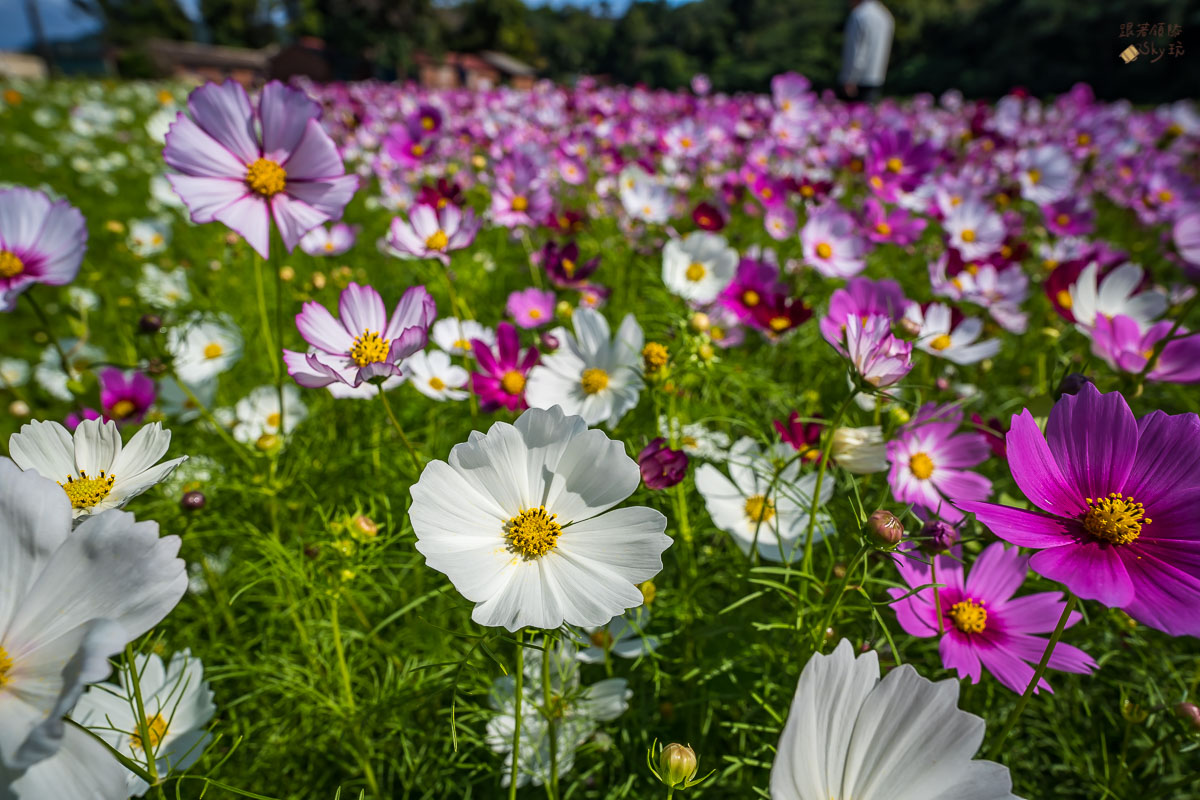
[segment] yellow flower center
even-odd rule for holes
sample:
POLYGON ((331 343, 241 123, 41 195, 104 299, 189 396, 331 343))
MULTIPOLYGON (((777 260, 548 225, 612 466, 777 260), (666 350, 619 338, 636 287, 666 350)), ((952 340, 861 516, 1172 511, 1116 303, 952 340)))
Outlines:
POLYGON ((422 128, 428 131, 433 130, 435 123, 434 119, 428 116, 423 116, 421 119, 421 124, 422 128))
POLYGON ((766 200, 772 199, 773 195, 773 190, 769 187, 764 187, 761 191, 761 197, 766 200))
POLYGON ((5 685, 9 682, 9 674, 13 666, 13 661, 8 655, 6 650, 0 646, 0 689, 3 689, 5 685))
POLYGON ((435 376, 429 379, 428 384, 434 391, 441 391, 447 387, 444 381, 438 377, 435 376))
POLYGON ((0 251, 0 278, 12 278, 22 273, 25 268, 24 262, 16 254, 9 251, 0 251))
POLYGON ((1077 137, 1077 144, 1082 146, 1086 146, 1090 144, 1091 138, 1089 134, 1085 133, 1080 133, 1077 137))
POLYGON ((974 242, 976 238, 975 230, 968 228, 961 230, 961 238, 963 242, 970 243, 974 242))
POLYGON ((525 377, 519 372, 515 370, 510 370, 503 375, 500 382, 502 387, 505 392, 511 395, 518 395, 523 391, 526 381, 525 377))
POLYGON ((581 385, 585 393, 589 395, 595 394, 606 388, 609 383, 609 376, 603 369, 597 368, 589 368, 582 373, 581 380, 581 385))
POLYGON ((1034 168, 1027 171, 1027 176, 1031 184, 1036 184, 1040 182, 1041 177, 1041 173, 1039 169, 1034 168))
POLYGON ((1061 289, 1056 294, 1056 299, 1059 305, 1066 309, 1072 309, 1073 301, 1070 292, 1065 289, 1061 289))
POLYGON ((410 148, 410 152, 412 156, 418 157, 422 157, 425 151, 425 147, 419 143, 414 143, 410 148))
POLYGON ((765 496, 756 494, 748 498, 745 502, 744 507, 744 511, 748 519, 752 522, 757 523, 770 521, 776 515, 775 505, 773 501, 766 498, 765 496))
POLYGON ((1152 524, 1152 520, 1144 516, 1145 510, 1143 505, 1135 501, 1132 496, 1123 496, 1114 492, 1103 498, 1086 498, 1089 510, 1083 520, 1083 527, 1094 537, 1116 544, 1129 544, 1138 538, 1144 525, 1152 524))
POLYGON ((667 364, 668 358, 668 351, 662 344, 655 342, 650 342, 645 345, 642 351, 643 361, 645 371, 649 373, 654 373, 660 370, 667 364))
POLYGON ((439 229, 427 238, 425 242, 427 248, 431 250, 442 250, 448 245, 448 237, 445 232, 439 229))
POLYGON ((934 463, 928 454, 923 452, 919 452, 911 456, 909 465, 911 471, 916 478, 923 480, 930 478, 934 470, 934 463))
POLYGON ((251 190, 265 197, 271 197, 283 191, 286 184, 286 172, 279 164, 269 159, 260 158, 248 165, 245 177, 245 181, 251 190))
POLYGON ((266 419, 266 423, 267 427, 278 428, 281 422, 281 415, 277 411, 268 415, 266 419))
POLYGON ((768 322, 769 327, 776 332, 781 332, 791 327, 791 322, 790 318, 783 316, 773 316, 768 322))
POLYGON ((886 166, 889 171, 893 173, 899 173, 903 168, 903 163, 899 157, 891 157, 886 161, 886 166))
POLYGON ((561 262, 562 268, 568 277, 573 277, 576 269, 576 265, 574 261, 564 258, 561 262))
POLYGON ((528 199, 522 195, 517 195, 512 198, 511 206, 512 210, 520 212, 527 210, 528 206, 528 199))
POLYGON ((682 436, 680 440, 682 446, 686 448, 694 448, 698 445, 698 441, 694 437, 688 436, 682 436))
POLYGON ((113 404, 109 411, 112 418, 119 419, 125 419, 131 416, 136 410, 136 405, 133 401, 126 399, 122 399, 113 404))
POLYGON ((876 189, 881 189, 883 185, 883 179, 878 175, 872 175, 869 179, 869 183, 876 189))
POLYGON ((590 640, 593 646, 602 649, 607 649, 611 647, 613 643, 613 638, 607 630, 601 629, 590 634, 590 640))
POLYGON ((691 138, 685 136, 680 139, 680 145, 684 148, 690 148, 693 143, 691 138))
POLYGON ((216 359, 222 355, 224 351, 222 345, 216 342, 212 342, 204 346, 203 355, 206 360, 216 359))
POLYGON ((527 559, 538 558, 553 550, 562 531, 560 525, 556 521, 557 514, 548 514, 543 505, 535 509, 525 509, 506 523, 506 537, 510 547, 527 559))
POLYGON ((820 242, 816 248, 816 252, 819 257, 823 259, 829 259, 833 253, 832 246, 825 242, 820 242))
POLYGON ((1159 202, 1164 203, 1170 202, 1173 198, 1173 194, 1168 190, 1161 190, 1158 194, 1158 198, 1159 202))
POLYGON ((955 627, 960 631, 966 633, 981 633, 986 629, 987 611, 983 606, 972 599, 968 598, 952 605, 948 613, 955 627))
POLYGON ((685 277, 692 282, 697 282, 704 278, 707 273, 705 266, 698 262, 693 262, 686 268, 685 277))
POLYGON ((365 329, 362 334, 354 339, 349 355, 358 367, 364 367, 372 363, 381 363, 385 361, 389 352, 389 340, 381 338, 378 333, 365 329))
POLYGON ((742 301, 745 306, 750 307, 756 307, 760 301, 760 295, 755 291, 747 288, 742 295, 742 301))
POLYGON ((890 235, 892 229, 889 223, 885 221, 879 221, 875 227, 876 231, 881 235, 890 235))
POLYGON ((810 185, 802 185, 800 188, 800 193, 803 197, 808 198, 812 198, 815 194, 815 188, 810 185))
POLYGON ((59 482, 75 509, 84 509, 94 507, 109 494, 116 478, 101 470, 99 477, 90 478, 81 470, 78 477, 69 475, 65 483, 59 482))
POLYGON ((1061 213, 1056 217, 1056 221, 1058 225, 1064 227, 1068 225, 1070 221, 1070 217, 1065 213, 1061 213))
POLYGON ((943 351, 951 346, 951 337, 947 334, 941 334, 933 339, 930 343, 930 347, 939 351, 943 351))
POLYGON ((543 312, 537 308, 531 308, 528 312, 528 316, 533 320, 538 320, 543 316, 543 312))
MULTIPOLYGON (((160 713, 145 719, 151 754, 155 751, 167 732, 167 722, 160 713)), ((130 747, 136 750, 144 751, 145 749, 140 730, 135 730, 131 735, 130 747)))
POLYGON ((332 241, 328 241, 323 245, 325 252, 329 252, 333 251, 334 247, 334 243, 332 241))

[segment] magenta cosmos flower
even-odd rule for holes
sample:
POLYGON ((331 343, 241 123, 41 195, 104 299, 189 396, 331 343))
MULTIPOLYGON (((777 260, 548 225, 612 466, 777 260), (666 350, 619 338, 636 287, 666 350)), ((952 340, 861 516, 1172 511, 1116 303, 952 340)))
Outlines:
POLYGON ((835 345, 835 349, 849 360, 854 371, 864 382, 878 389, 888 388, 901 380, 912 370, 912 343, 897 338, 891 332, 891 321, 887 316, 873 315, 863 320, 858 316, 846 316, 844 339, 835 345))
POLYGON ((968 470, 988 459, 991 449, 985 437, 978 432, 956 433, 963 419, 962 408, 955 406, 929 403, 921 407, 909 422, 899 428, 894 439, 887 444, 887 456, 891 466, 888 479, 897 502, 913 504, 953 524, 963 518, 962 512, 950 504, 968 500, 983 500, 991 494, 991 480, 968 470))
POLYGON ((869 278, 857 277, 848 281, 845 287, 836 289, 831 296, 828 313, 820 322, 820 329, 826 341, 836 346, 844 337, 847 322, 850 317, 855 317, 864 322, 872 316, 884 316, 891 324, 903 318, 905 310, 910 303, 899 284, 889 279, 874 280, 869 278))
POLYGON ((0 311, 12 311, 18 296, 33 284, 63 285, 71 282, 78 273, 87 242, 87 232, 84 217, 79 211, 64 200, 52 201, 46 194, 22 187, 0 191, 0 311))
POLYGON ((471 373, 471 388, 480 398, 482 410, 491 411, 503 407, 513 411, 526 408, 525 389, 528 371, 539 361, 540 353, 536 347, 531 347, 522 354, 516 329, 511 323, 501 322, 497 328, 497 348, 494 352, 486 343, 478 339, 471 340, 479 371, 471 373))
POLYGON ((531 287, 526 289, 512 292, 507 299, 506 308, 508 314, 512 316, 518 326, 525 329, 537 328, 552 321, 556 299, 555 293, 550 290, 542 290, 535 287, 531 287))
POLYGON ((658 437, 650 442, 638 455, 638 462, 643 482, 649 489, 660 490, 672 487, 681 482, 686 476, 689 459, 686 453, 681 450, 670 449, 663 437, 658 437))
POLYGON ((416 204, 410 210, 408 223, 399 217, 393 218, 386 243, 396 251, 421 258, 434 258, 448 266, 450 262, 449 252, 467 247, 473 242, 481 224, 471 209, 462 210, 456 206, 448 204, 439 209, 423 204, 416 204))
POLYGON ((323 226, 317 226, 304 235, 299 242, 300 247, 307 255, 325 257, 335 257, 343 254, 353 247, 356 241, 358 232, 358 227, 338 222, 327 228, 323 226))
MULTIPOLYGON (((1039 663, 1048 642, 1036 635, 1053 632, 1066 604, 1060 592, 1048 592, 1013 598, 1027 575, 1029 558, 1001 543, 993 543, 983 550, 966 575, 961 560, 952 556, 933 556, 935 575, 926 562, 917 560, 911 550, 893 556, 901 576, 911 589, 891 588, 887 592, 898 601, 892 605, 902 628, 909 634, 921 638, 939 637, 939 652, 945 668, 957 671, 959 677, 979 683, 984 669, 994 675, 1002 685, 1021 694, 1033 678, 1035 664, 1039 663), (912 594, 909 590, 935 583, 944 585, 940 589, 926 588, 912 594), (942 615, 939 632, 938 608, 942 615)), ((1082 650, 1059 641, 1047 666, 1060 671, 1087 674, 1096 669, 1096 662, 1082 650)), ((1082 615, 1075 611, 1068 619, 1067 628, 1078 622, 1082 615)), ((1043 678, 1034 690, 1053 691, 1043 678)))
POLYGON ((241 85, 231 80, 219 85, 210 83, 193 90, 188 99, 189 116, 181 112, 167 133, 163 154, 167 164, 178 172, 166 177, 197 223, 219 221, 236 231, 264 258, 269 256, 270 222, 273 218, 289 253, 307 231, 327 221, 339 219, 358 186, 358 177, 346 174, 335 144, 319 123, 320 106, 302 92, 273 81, 264 86, 256 109, 241 85))
POLYGON ((118 369, 109 367, 99 372, 100 398, 104 418, 114 420, 120 425, 141 423, 156 400, 156 391, 154 382, 149 376, 137 371, 126 373, 118 369))
POLYGON ((1039 511, 1029 511, 982 502, 957 502, 1003 540, 1040 551, 1029 560, 1031 569, 1061 583, 1078 596, 1121 609, 1139 621, 1173 635, 1200 636, 1200 523, 1194 511, 1200 495, 1200 419, 1196 414, 1168 415, 1158 410, 1137 420, 1121 393, 1102 394, 1089 383, 1075 395, 1064 395, 1050 412, 1044 437, 1028 409, 1014 417, 1006 440, 1009 465, 1016 484, 1039 511))
POLYGON ((425 347, 429 328, 436 314, 436 304, 423 286, 411 287, 405 292, 389 320, 382 297, 371 287, 351 283, 339 296, 339 320, 318 302, 307 302, 295 319, 301 335, 313 348, 308 354, 284 350, 284 360, 290 376, 301 386, 317 388, 339 383, 356 388, 365 381, 402 375, 402 360, 425 347))

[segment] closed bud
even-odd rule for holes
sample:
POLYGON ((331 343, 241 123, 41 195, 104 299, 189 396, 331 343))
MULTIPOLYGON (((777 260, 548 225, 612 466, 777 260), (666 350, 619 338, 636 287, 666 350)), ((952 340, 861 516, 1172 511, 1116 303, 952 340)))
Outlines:
POLYGON ((138 324, 139 329, 142 333, 151 334, 156 333, 162 328, 163 322, 161 316, 154 314, 145 314, 140 317, 138 324))
POLYGON ((709 316, 703 312, 695 312, 689 320, 689 324, 692 329, 697 332, 706 332, 711 326, 711 322, 709 316))
POLYGON ((194 490, 185 493, 182 497, 180 503, 182 508, 187 511, 196 511, 202 509, 206 504, 206 497, 202 492, 194 490))
POLYGON ((27 417, 31 412, 29 405, 25 402, 21 400, 14 400, 8 405, 8 410, 11 415, 18 418, 27 417))
POLYGON ((279 269, 279 275, 280 279, 286 282, 292 281, 295 277, 295 272, 294 268, 285 265, 279 269))
POLYGON ((540 344, 543 352, 552 352, 558 349, 560 345, 558 338, 548 332, 540 334, 540 344))
POLYGON ((871 535, 879 545, 889 547, 896 545, 900 542, 904 534, 904 527, 900 520, 890 511, 882 509, 873 512, 868 519, 867 527, 871 535))
POLYGON ((1057 402, 1064 395, 1075 395, 1087 384, 1092 382, 1090 378, 1080 373, 1070 373, 1062 379, 1055 392, 1055 401, 1057 402))
POLYGON ((377 524, 369 517, 365 515, 357 515, 352 522, 352 535, 360 539, 370 539, 376 537, 379 529, 377 524))
POLYGON ((653 603, 656 595, 656 587, 653 581, 647 580, 638 586, 643 598, 643 603, 648 606, 653 603))
POLYGON ((698 771, 698 760, 694 751, 688 746, 676 743, 672 743, 664 747, 660 755, 659 761, 660 775, 662 780, 667 786, 674 787, 692 780, 698 771))
POLYGON ((1127 701, 1122 704, 1121 711, 1122 717, 1128 722, 1132 724, 1139 725, 1145 722, 1148 717, 1148 711, 1139 704, 1132 701, 1127 701))
POLYGON ((948 550, 959 541, 960 537, 958 529, 951 525, 939 520, 931 520, 924 525, 921 530, 921 547, 928 553, 939 553, 948 550))
POLYGON ((915 338, 920 334, 921 330, 920 326, 914 321, 906 317, 899 320, 898 327, 907 338, 915 338))
POLYGON ((1189 722, 1195 729, 1200 730, 1200 707, 1193 703, 1189 702, 1181 702, 1175 708, 1176 714, 1180 717, 1189 722))
POLYGON ((146 365, 145 370, 151 377, 157 377, 166 374, 168 369, 167 365, 162 359, 156 358, 150 358, 146 365))
POLYGON ((256 439, 255 446, 260 450, 266 452, 276 449, 280 444, 282 440, 277 434, 265 433, 256 439))

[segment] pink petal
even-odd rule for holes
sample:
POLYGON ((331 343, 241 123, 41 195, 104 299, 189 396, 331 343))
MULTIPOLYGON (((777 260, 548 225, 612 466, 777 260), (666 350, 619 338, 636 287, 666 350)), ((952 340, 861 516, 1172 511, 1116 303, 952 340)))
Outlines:
POLYGON ((398 336, 391 340, 391 344, 389 350, 388 361, 394 363, 410 356, 414 353, 424 348, 428 341, 426 329, 419 327, 413 327, 405 330, 398 336))
POLYGON ((286 251, 291 252, 304 234, 330 219, 326 215, 304 202, 291 197, 288 193, 280 193, 273 196, 270 201, 271 212, 282 238, 286 251))
POLYGON ((296 324, 302 337, 311 345, 331 354, 344 355, 349 352, 353 344, 353 338, 325 307, 315 302, 307 302, 296 316, 296 324))
POLYGON ((1122 395, 1116 392, 1102 394, 1089 382, 1075 395, 1064 395, 1051 411, 1046 428, 1046 438, 1054 457, 1072 484, 1087 497, 1103 497, 1110 492, 1121 491, 1132 467, 1137 449, 1138 437, 1137 422, 1122 395))
POLYGON ((313 366, 310 361, 310 355, 285 349, 283 353, 283 359, 288 373, 298 384, 307 388, 321 388, 327 386, 331 383, 336 382, 337 378, 331 376, 331 370, 323 365, 313 366))
POLYGON ((432 324, 436 315, 436 303, 423 286, 416 286, 407 289, 393 312, 384 337, 390 339, 398 335, 407 328, 420 327, 426 329, 432 324))
POLYGON ((230 228, 241 235, 260 256, 265 259, 269 257, 270 223, 270 216, 268 204, 263 198, 255 194, 248 193, 241 198, 215 212, 213 218, 225 224, 230 228))
POLYGON ((970 678, 973 683, 978 683, 982 675, 981 654, 970 638, 954 629, 946 632, 939 644, 939 653, 945 667, 956 671, 961 678, 970 678))
POLYGON ((997 542, 986 547, 973 564, 967 577, 965 589, 968 595, 989 605, 1009 600, 1023 582, 1028 568, 1028 558, 1021 555, 1017 548, 1008 548, 1002 543, 997 542))
MULTIPOLYGON (((1048 633, 1054 630, 1061 615, 1065 604, 1064 595, 1059 592, 1044 592, 1013 599, 995 606, 995 610, 1002 615, 1005 632, 1011 634, 1034 633, 1048 633)), ((1074 612, 1068 622, 1068 627, 1080 618, 1079 612, 1074 612)))
POLYGON ((1063 584, 1082 599, 1094 599, 1112 608, 1122 608, 1134 599, 1135 587, 1118 550, 1121 546, 1091 541, 1081 541, 1041 551, 1032 556, 1030 563, 1032 569, 1045 577, 1063 584))
POLYGON ((202 224, 214 221, 218 212, 251 194, 247 186, 243 181, 224 178, 200 177, 178 174, 167 174, 166 179, 188 208, 193 222, 202 224))
MULTIPOLYGON (((984 666, 1002 685, 1019 694, 1023 693, 1033 678, 1035 671, 1031 665, 1003 646, 980 648, 979 656, 984 666)), ((1052 693, 1051 687, 1043 678, 1034 689, 1035 695, 1042 690, 1052 693)))
POLYGON ((1155 411, 1138 421, 1139 435, 1136 458, 1123 490, 1151 509, 1161 496, 1169 500, 1178 488, 1200 486, 1200 447, 1195 446, 1200 440, 1200 418, 1194 413, 1168 415, 1160 411, 1155 411), (1189 443, 1181 448, 1180 443, 1189 443))
POLYGON ((974 513, 979 521, 1000 538, 1011 543, 1030 548, 1049 548, 1058 547, 1074 541, 1076 529, 1066 520, 1020 509, 985 502, 969 501, 956 504, 965 512, 974 513))
POLYGON ((50 212, 52 203, 45 194, 23 187, 15 187, 0 192, 0 246, 9 251, 22 251, 32 248, 38 238, 46 217, 50 212))
POLYGON ((1011 428, 1006 437, 1007 457, 1014 480, 1028 499, 1039 508, 1070 516, 1080 516, 1088 510, 1077 488, 1069 483, 1051 453, 1046 441, 1029 411, 1025 410, 1019 415, 1013 415, 1011 428))
POLYGON ((259 111, 262 127, 262 140, 264 157, 286 167, 285 162, 297 147, 310 122, 315 120, 320 114, 320 106, 301 91, 290 88, 278 81, 270 81, 262 90, 259 101, 259 111))
POLYGON ((246 163, 202 129, 193 119, 181 113, 167 132, 163 153, 164 159, 169 166, 187 175, 212 178, 222 178, 244 180, 247 168, 246 163))
POLYGON ((1141 547, 1139 542, 1130 546, 1130 553, 1124 562, 1135 590, 1134 597, 1122 608, 1134 619, 1174 636, 1186 635, 1200 637, 1200 580, 1194 572, 1190 574, 1178 568, 1175 560, 1168 560, 1169 549, 1164 547, 1141 547))
POLYGON ((232 79, 222 84, 209 83, 192 91, 188 99, 188 107, 196 123, 209 135, 245 164, 254 162, 260 155, 251 105, 244 88, 232 79))
POLYGON ((316 181, 294 181, 287 184, 287 194, 307 204, 321 213, 328 219, 339 219, 358 187, 358 177, 353 174, 316 181))
POLYGON ((371 331, 381 334, 386 330, 387 324, 386 309, 380 295, 370 286, 365 287, 352 282, 341 294, 339 300, 339 316, 344 327, 359 336, 363 331, 371 331))
POLYGON ((305 181, 325 179, 345 175, 344 166, 333 140, 324 130, 316 119, 308 119, 301 129, 302 135, 290 151, 286 161, 281 164, 287 172, 289 179, 305 181))
MULTIPOLYGON (((915 595, 891 604, 891 608, 896 614, 898 622, 904 631, 910 635, 925 638, 937 635, 936 609, 930 604, 918 599, 915 595)), ((900 589, 888 589, 888 593, 894 598, 903 596, 906 592, 900 589)))
POLYGON ((71 282, 77 275, 86 248, 87 232, 84 217, 78 210, 62 200, 51 206, 38 234, 35 249, 43 257, 38 269, 38 281, 52 285, 62 285, 71 282))

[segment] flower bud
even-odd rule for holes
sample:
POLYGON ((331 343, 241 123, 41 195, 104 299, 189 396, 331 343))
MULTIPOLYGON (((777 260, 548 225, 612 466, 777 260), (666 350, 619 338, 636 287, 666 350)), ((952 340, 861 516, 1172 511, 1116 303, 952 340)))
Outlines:
POLYGON ((926 552, 933 553, 939 553, 948 550, 959 541, 960 537, 958 529, 951 525, 940 520, 931 520, 922 527, 920 534, 923 541, 921 545, 926 552))
POLYGON ((21 400, 14 400, 9 404, 8 409, 9 413, 13 416, 19 418, 28 416, 31 412, 29 405, 25 402, 21 400))
POLYGON ((1200 730, 1200 707, 1193 703, 1189 702, 1181 702, 1175 708, 1176 714, 1190 723, 1195 728, 1200 730))
POLYGON ((656 342, 649 342, 644 347, 642 352, 644 371, 647 375, 655 375, 662 371, 667 364, 668 360, 668 351, 663 345, 656 342))
POLYGON ((1070 373, 1062 379, 1055 392, 1055 399, 1056 403, 1063 395, 1075 395, 1082 389, 1085 384, 1092 383, 1090 378, 1080 373, 1070 373))
POLYGON ((665 489, 676 485, 686 476, 689 458, 683 451, 670 449, 662 436, 651 441, 638 455, 638 463, 643 481, 648 488, 656 490, 665 489))
POLYGON ((837 428, 833 434, 831 455, 840 467, 854 474, 865 474, 885 472, 889 469, 886 446, 881 428, 877 425, 857 428, 837 428))
POLYGON ((259 450, 266 452, 276 449, 280 445, 282 440, 278 435, 269 433, 264 433, 256 440, 255 445, 259 450))
POLYGON ((883 546, 891 547, 899 543, 904 536, 904 527, 900 520, 890 511, 880 509, 872 513, 868 519, 867 528, 877 543, 883 546))
POLYGON ((674 787, 687 782, 694 778, 698 770, 698 760, 693 750, 688 746, 676 743, 672 743, 664 747, 660 755, 659 764, 661 779, 667 786, 674 787))
POLYGON ((690 317, 689 324, 692 329, 697 332, 705 332, 710 328, 711 324, 709 316, 703 312, 696 312, 690 317))
POLYGON ((143 314, 139 320, 138 325, 139 329, 142 333, 151 334, 156 333, 162 328, 163 322, 161 316, 154 314, 143 314))
POLYGON ((921 333, 921 326, 909 318, 905 317, 900 320, 897 324, 899 328, 907 338, 915 338, 921 333))
POLYGON ((1132 701, 1127 701, 1122 704, 1121 711, 1122 717, 1128 722, 1132 724, 1139 725, 1145 722, 1148 717, 1149 712, 1139 704, 1132 701))
POLYGON ((327 278, 323 272, 318 271, 313 273, 311 280, 314 288, 319 290, 324 288, 327 282, 327 278))
POLYGON ((290 266, 284 265, 279 270, 279 276, 282 281, 289 282, 295 278, 295 270, 290 266))
POLYGON ((540 335, 540 345, 543 352, 552 352, 558 349, 561 343, 559 342, 558 338, 548 332, 545 332, 540 335))
POLYGON ((181 499, 181 507, 186 511, 196 511, 202 509, 206 504, 206 497, 202 492, 194 490, 185 493, 181 499))
POLYGON ((656 595, 656 587, 653 581, 648 580, 637 586, 641 592, 644 604, 648 606, 653 603, 656 595))
POLYGON ((365 515, 357 515, 352 522, 352 535, 361 540, 376 538, 379 529, 377 524, 369 517, 365 515))

